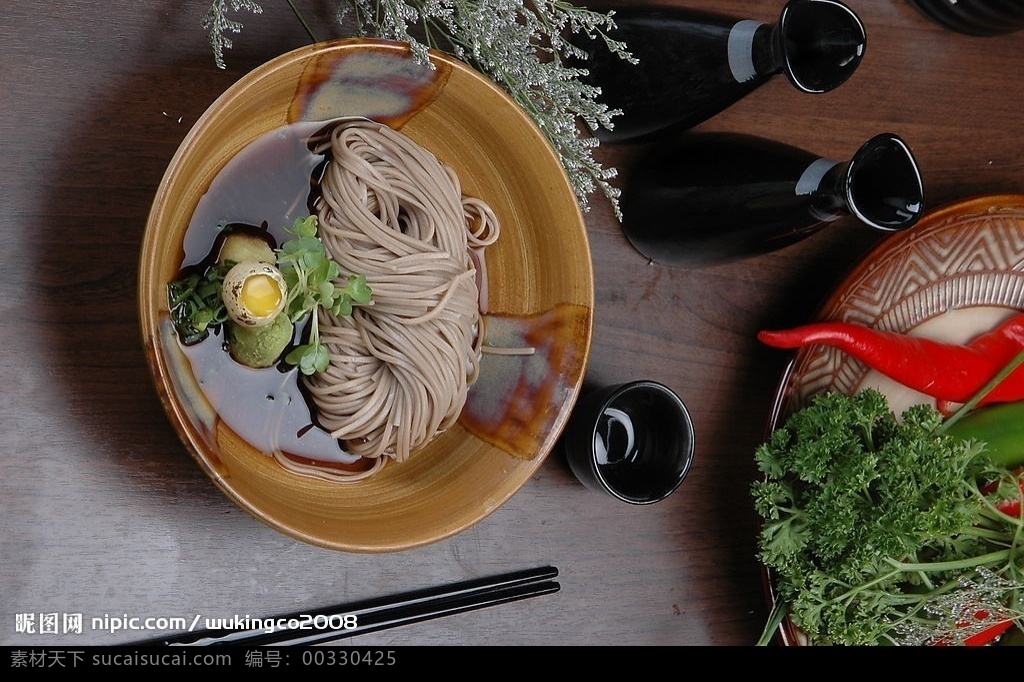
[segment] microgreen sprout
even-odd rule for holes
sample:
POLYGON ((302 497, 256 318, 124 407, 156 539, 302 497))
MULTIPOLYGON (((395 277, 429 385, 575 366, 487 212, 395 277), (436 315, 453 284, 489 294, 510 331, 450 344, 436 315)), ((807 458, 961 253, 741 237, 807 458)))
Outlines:
POLYGON ((294 348, 285 358, 286 362, 295 366, 306 376, 326 370, 330 361, 327 347, 320 342, 317 310, 321 307, 337 316, 351 315, 354 304, 368 304, 373 294, 363 274, 350 274, 344 286, 339 287, 334 283, 341 275, 340 265, 329 256, 322 241, 317 237, 318 219, 313 215, 296 220, 286 231, 296 236, 282 243, 277 250, 277 263, 289 288, 285 310, 294 324, 309 315, 309 332, 307 342, 294 348))

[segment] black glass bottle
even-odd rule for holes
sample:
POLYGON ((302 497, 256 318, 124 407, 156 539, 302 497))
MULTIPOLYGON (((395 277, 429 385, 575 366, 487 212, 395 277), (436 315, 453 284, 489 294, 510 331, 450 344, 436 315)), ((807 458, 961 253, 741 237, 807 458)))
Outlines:
POLYGON ((899 231, 914 226, 924 211, 924 193, 919 167, 909 147, 899 136, 889 133, 878 134, 860 147, 848 162, 828 160, 798 147, 741 133, 685 131, 653 149, 632 169, 621 198, 623 232, 636 249, 654 262, 698 267, 750 257, 788 246, 813 234, 834 220, 851 215, 871 228, 886 232, 899 231))
POLYGON ((835 0, 790 0, 783 8, 775 25, 685 8, 661 7, 626 7, 614 10, 617 28, 608 35, 623 42, 639 63, 633 64, 612 53, 600 38, 580 43, 588 58, 570 63, 590 72, 580 80, 601 88, 601 102, 623 113, 613 119, 614 130, 600 129, 594 132, 601 141, 612 142, 644 138, 665 128, 689 128, 720 112, 776 75, 783 72, 793 86, 803 93, 824 93, 837 87, 853 75, 863 56, 867 39, 863 24, 850 8, 835 0))

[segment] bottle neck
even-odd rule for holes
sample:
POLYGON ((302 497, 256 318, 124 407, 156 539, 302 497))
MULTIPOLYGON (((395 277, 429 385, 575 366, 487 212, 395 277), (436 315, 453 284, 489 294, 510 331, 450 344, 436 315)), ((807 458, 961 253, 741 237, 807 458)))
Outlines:
POLYGON ((823 222, 831 222, 843 217, 847 212, 844 195, 837 183, 841 183, 844 176, 842 163, 822 158, 818 158, 810 163, 804 170, 794 188, 795 195, 811 197, 808 209, 815 218, 823 222))
POLYGON ((737 83, 747 83, 766 78, 782 71, 782 65, 775 47, 775 27, 764 23, 752 20, 742 20, 735 23, 730 29, 727 42, 727 53, 730 72, 737 83))

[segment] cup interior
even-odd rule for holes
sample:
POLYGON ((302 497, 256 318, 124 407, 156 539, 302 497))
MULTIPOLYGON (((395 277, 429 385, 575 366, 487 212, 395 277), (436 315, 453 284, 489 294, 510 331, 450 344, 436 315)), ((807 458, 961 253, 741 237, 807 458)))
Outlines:
POLYGON ((604 492, 630 504, 648 504, 662 500, 676 490, 688 473, 694 450, 694 435, 692 422, 686 406, 675 392, 660 383, 644 380, 603 388, 586 395, 571 418, 565 441, 567 459, 576 476, 589 488, 604 492))

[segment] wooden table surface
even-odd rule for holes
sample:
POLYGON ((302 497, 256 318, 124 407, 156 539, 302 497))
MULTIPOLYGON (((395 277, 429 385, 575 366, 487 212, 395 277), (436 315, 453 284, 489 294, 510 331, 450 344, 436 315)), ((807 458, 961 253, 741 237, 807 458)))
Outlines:
MULTIPOLYGON (((653 377, 675 388, 692 411, 697 433, 696 461, 676 494, 655 506, 631 507, 582 488, 556 450, 511 501, 476 526, 447 541, 398 554, 352 555, 303 544, 259 522, 226 498, 190 458, 160 405, 141 349, 136 298, 137 265, 147 214, 165 167, 191 126, 220 93, 257 64, 310 41, 284 2, 263 1, 263 15, 238 14, 245 26, 218 70, 200 22, 209 2, 53 1, 43 10, 32 3, 9 3, 0 26, 0 228, 3 240, 0 339, 0 645, 44 646, 129 643, 155 633, 93 627, 93 618, 270 616, 545 564, 557 566, 562 590, 552 595, 344 640, 357 645, 753 645, 768 613, 756 556, 755 523, 748 487, 756 474, 752 454, 760 440, 787 356, 757 344, 756 330, 806 322, 848 269, 883 238, 848 218, 781 252, 701 271, 649 264, 626 243, 607 204, 596 195, 586 216, 596 280, 595 326, 587 382, 591 385, 653 377), (83 615, 82 633, 38 633, 44 615, 83 615)), ((1024 33, 982 38, 955 34, 929 21, 903 0, 850 2, 866 24, 868 39, 864 63, 847 83, 825 96, 800 95, 780 76, 700 128, 756 133, 842 160, 877 132, 896 132, 908 142, 921 165, 929 207, 981 194, 1024 192, 1024 33)), ((681 4, 768 22, 777 16, 782 0, 676 0, 681 4)), ((339 35, 327 3, 298 2, 321 39, 339 35)), ((596 153, 605 164, 626 169, 637 147, 603 145, 596 153)))

